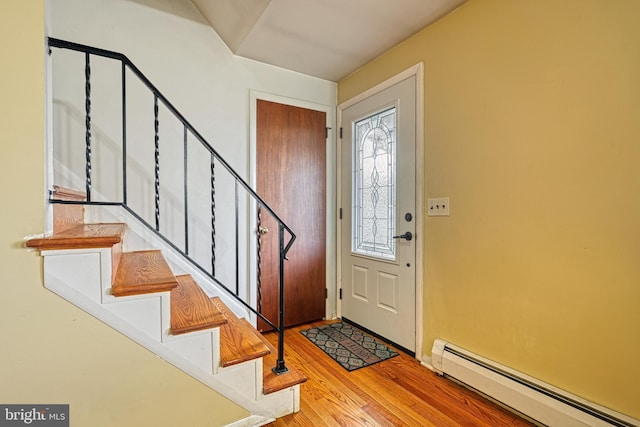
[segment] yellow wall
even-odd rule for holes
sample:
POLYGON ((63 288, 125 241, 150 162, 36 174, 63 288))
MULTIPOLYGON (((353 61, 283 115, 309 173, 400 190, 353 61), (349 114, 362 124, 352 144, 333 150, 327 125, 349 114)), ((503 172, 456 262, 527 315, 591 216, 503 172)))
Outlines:
POLYGON ((113 330, 43 288, 41 258, 36 254, 27 252, 23 247, 23 236, 44 231, 44 13, 42 0, 1 0, 0 5, 0 92, 2 100, 0 107, 0 181, 4 187, 0 226, 0 319, 2 343, 0 351, 0 403, 38 404, 57 403, 70 403, 71 425, 100 427, 125 426, 219 426, 249 415, 245 411, 113 330))
POLYGON ((340 103, 420 61, 424 62, 426 196, 451 198, 451 216, 426 218, 424 325, 424 353, 428 355, 434 338, 440 337, 588 399, 640 419, 640 24, 640 0, 471 0, 461 8, 406 41, 339 83, 340 103))

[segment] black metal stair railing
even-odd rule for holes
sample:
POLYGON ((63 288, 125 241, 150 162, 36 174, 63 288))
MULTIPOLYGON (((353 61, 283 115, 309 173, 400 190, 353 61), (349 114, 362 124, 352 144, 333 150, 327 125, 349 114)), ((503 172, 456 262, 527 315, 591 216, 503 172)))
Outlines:
MULTIPOLYGON (((48 38, 49 54, 52 48, 66 49, 84 53, 85 137, 85 181, 86 201, 67 201, 50 198, 50 203, 119 206, 123 208, 179 253, 195 267, 278 333, 278 352, 276 366, 272 369, 277 375, 288 371, 284 359, 284 261, 296 237, 294 233, 284 222, 220 155, 133 63, 124 54, 53 38, 48 38), (91 60, 93 56, 112 59, 121 63, 121 86, 122 104, 121 108, 122 138, 122 200, 94 200, 92 196, 92 165, 94 153, 92 151, 92 91, 91 60), (240 193, 242 189, 253 202, 259 215, 256 233, 257 259, 260 263, 260 245, 261 232, 260 217, 266 213, 274 219, 278 228, 279 251, 278 260, 278 279, 279 309, 277 319, 270 319, 263 315, 261 307, 261 289, 257 290, 258 296, 257 307, 253 307, 249 302, 240 297, 239 271, 240 207, 240 193), (127 113, 127 69, 153 94, 154 162, 154 219, 152 224, 133 208, 129 201, 127 185, 127 113), (183 246, 176 243, 163 232, 161 225, 161 209, 160 200, 161 186, 160 163, 161 154, 160 145, 160 121, 159 108, 162 104, 181 124, 183 128, 183 161, 175 168, 181 168, 184 175, 184 186, 183 190, 184 236, 183 246), (187 177, 189 169, 187 135, 192 135, 206 151, 210 153, 210 213, 211 263, 210 268, 205 267, 192 256, 189 249, 192 236, 189 227, 190 208, 188 203, 190 191, 187 177), (216 163, 233 179, 235 256, 235 289, 231 289, 216 276, 216 182, 218 170, 216 163)), ((260 264, 256 267, 258 286, 260 283, 260 264)))

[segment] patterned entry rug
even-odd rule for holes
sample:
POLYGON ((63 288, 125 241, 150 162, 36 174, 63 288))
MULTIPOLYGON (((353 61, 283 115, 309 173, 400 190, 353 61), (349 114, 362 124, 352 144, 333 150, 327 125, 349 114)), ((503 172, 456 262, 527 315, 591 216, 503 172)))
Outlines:
POLYGON ((393 357, 398 355, 398 353, 352 325, 342 322, 338 322, 319 327, 314 327, 300 332, 328 355, 349 371, 351 371, 371 365, 393 357))

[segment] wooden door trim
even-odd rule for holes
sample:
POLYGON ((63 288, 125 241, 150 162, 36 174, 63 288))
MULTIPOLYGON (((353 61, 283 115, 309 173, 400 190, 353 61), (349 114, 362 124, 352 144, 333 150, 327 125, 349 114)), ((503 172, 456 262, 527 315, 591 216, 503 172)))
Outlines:
MULTIPOLYGON (((424 190, 426 186, 424 170, 424 66, 421 62, 338 105, 337 110, 337 119, 338 127, 342 127, 342 115, 344 110, 376 94, 385 90, 410 77, 415 76, 416 86, 416 139, 415 143, 416 157, 416 175, 415 192, 416 210, 415 214, 416 224, 416 235, 421 237, 420 245, 416 245, 416 280, 415 284, 416 290, 415 325, 415 358, 423 362, 429 362, 431 358, 422 354, 424 306, 423 302, 424 292, 423 288, 424 258, 426 239, 424 232, 424 190)), ((337 284, 341 289, 341 266, 342 256, 340 243, 342 238, 341 227, 337 227, 337 284)), ((341 151, 337 150, 337 200, 341 200, 342 194, 342 177, 340 172, 342 164, 341 151)), ((337 299, 337 315, 341 317, 341 301, 337 299)), ((342 140, 338 136, 338 144, 342 144, 342 140)))
MULTIPOLYGON (((249 156, 249 182, 252 188, 256 188, 257 180, 256 154, 257 144, 257 101, 262 100, 325 112, 328 131, 326 158, 326 197, 327 201, 326 210, 326 284, 328 292, 328 297, 325 302, 325 319, 333 319, 337 317, 337 275, 336 270, 337 252, 337 215, 336 182, 337 178, 336 161, 337 157, 336 148, 336 114, 335 105, 331 106, 255 90, 251 90, 249 111, 250 115, 249 156)), ((256 248, 255 239, 250 239, 249 254, 249 290, 251 303, 255 304, 257 297, 255 293, 257 288, 256 281, 257 273, 255 269, 256 261, 256 248)), ((257 216, 253 205, 250 210, 249 221, 257 216)), ((256 320, 252 317, 252 321, 256 320)))

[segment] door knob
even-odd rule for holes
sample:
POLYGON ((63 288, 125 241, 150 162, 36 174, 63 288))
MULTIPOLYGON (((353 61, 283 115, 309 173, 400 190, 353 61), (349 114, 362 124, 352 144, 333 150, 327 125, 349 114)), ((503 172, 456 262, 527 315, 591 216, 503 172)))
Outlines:
POLYGON ((413 237, 412 233, 408 231, 407 232, 401 235, 393 236, 394 239, 398 239, 399 238, 404 239, 408 241, 411 241, 413 237))
POLYGON ((269 231, 268 227, 260 226, 258 228, 258 232, 262 235, 264 235, 268 233, 269 231))

